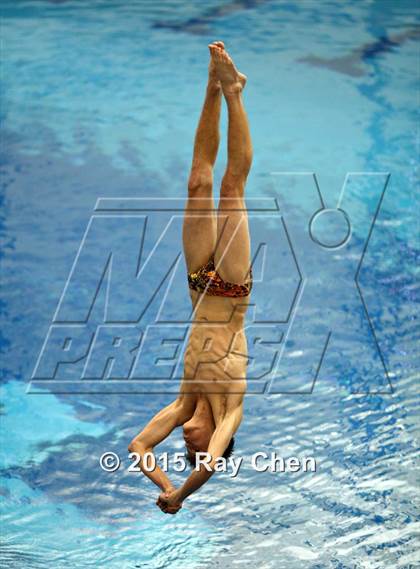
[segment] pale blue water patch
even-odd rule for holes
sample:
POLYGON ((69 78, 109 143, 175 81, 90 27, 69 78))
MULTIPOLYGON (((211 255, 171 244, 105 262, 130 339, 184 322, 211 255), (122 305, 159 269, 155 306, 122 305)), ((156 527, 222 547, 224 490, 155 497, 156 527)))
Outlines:
POLYGON ((153 567, 165 567, 168 563, 175 568, 185 567, 186 559, 190 568, 200 567, 214 552, 214 544, 207 539, 214 531, 205 521, 188 515, 176 523, 156 513, 146 516, 144 520, 126 519, 123 512, 116 509, 114 525, 98 523, 94 518, 84 516, 78 507, 59 501, 52 502, 41 492, 27 487, 21 480, 11 478, 5 481, 2 486, 1 514, 2 518, 2 533, 5 538, 2 545, 2 561, 5 567, 37 567, 53 566, 59 569, 70 566, 75 569, 87 567, 153 567))
POLYGON ((3 403, 1 422, 2 431, 8 435, 2 441, 0 456, 1 465, 3 469, 12 468, 22 464, 42 462, 49 454, 40 448, 47 442, 49 447, 71 435, 98 437, 107 432, 107 426, 101 422, 89 423, 78 420, 74 407, 61 401, 46 391, 45 394, 40 393, 38 397, 30 398, 26 396, 26 385, 22 382, 10 381, 0 386, 0 396, 3 403))
MULTIPOLYGON (((415 567, 419 562, 415 538, 418 527, 418 340, 416 263, 419 250, 417 217, 419 44, 413 33, 419 18, 416 2, 226 2, 130 1, 54 2, 22 0, 2 2, 1 198, 2 202, 2 352, 4 457, 3 493, 5 548, 1 559, 6 567, 195 567, 256 566, 272 569, 292 568, 415 567), (353 391, 361 383, 355 365, 373 363, 370 353, 352 361, 360 340, 352 329, 333 339, 312 395, 248 396, 245 401, 245 417, 236 439, 236 456, 245 458, 238 478, 216 477, 174 517, 162 516, 154 504, 158 492, 145 478, 127 473, 127 443, 170 396, 86 395, 26 395, 25 391, 97 198, 185 196, 194 133, 206 82, 207 42, 222 38, 249 79, 244 96, 252 131, 255 157, 247 188, 249 198, 280 196, 280 205, 306 272, 317 266, 298 223, 312 212, 317 196, 313 179, 292 173, 315 172, 327 207, 335 207, 347 172, 378 172, 391 174, 359 275, 360 285, 395 392, 365 395, 353 391), (260 450, 288 455, 317 457, 317 474, 256 473, 249 465, 252 454, 260 450), (119 453, 124 465, 114 475, 102 472, 97 462, 106 449, 119 453), (271 175, 277 171, 290 173, 279 180, 271 175)), ((332 322, 363 324, 364 310, 357 296, 345 300, 341 293, 353 278, 365 227, 377 205, 377 188, 370 177, 348 186, 354 240, 351 248, 336 251, 343 272, 336 274, 325 264, 318 271, 317 307, 327 298, 338 311, 332 322)), ((315 306, 306 306, 304 333, 289 352, 288 374, 276 377, 288 387, 301 380, 302 372, 323 333, 324 320, 315 306)), ((287 255, 272 282, 288 290, 295 285, 292 259, 287 255)), ((223 110, 222 139, 215 177, 216 189, 224 169, 226 152, 226 116, 223 110)), ((161 449, 170 452, 184 449, 180 433, 175 431, 161 449)), ((275 297, 255 298, 268 314, 279 307, 275 297)), ((161 255, 163 265, 173 253, 170 247, 161 255)), ((254 249, 261 238, 258 228, 252 237, 254 249)), ((116 240, 124 234, 122 227, 115 231, 116 240)))

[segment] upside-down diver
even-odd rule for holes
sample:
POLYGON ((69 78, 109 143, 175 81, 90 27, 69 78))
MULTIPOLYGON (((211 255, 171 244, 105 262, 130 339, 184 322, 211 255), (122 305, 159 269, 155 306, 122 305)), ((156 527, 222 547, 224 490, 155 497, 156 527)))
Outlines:
POLYGON ((204 484, 213 475, 215 462, 221 457, 228 458, 233 449, 234 435, 242 421, 243 401, 246 390, 247 345, 244 329, 244 322, 252 286, 249 228, 244 196, 246 182, 252 161, 252 143, 242 96, 247 77, 238 71, 221 40, 209 45, 210 53, 209 75, 205 98, 195 137, 192 165, 188 183, 188 194, 183 227, 183 244, 188 276, 188 282, 194 313, 190 336, 184 359, 184 371, 178 398, 160 411, 130 443, 129 450, 142 456, 149 453, 177 427, 182 425, 188 460, 194 465, 196 452, 208 452, 211 457, 209 470, 203 466, 194 470, 180 488, 175 489, 168 477, 158 466, 151 472, 144 468, 143 472, 162 490, 156 504, 166 513, 174 514, 181 508, 184 500, 204 484), (219 203, 216 211, 213 196, 213 169, 219 145, 219 124, 222 96, 226 102, 228 113, 228 161, 221 185, 219 203))

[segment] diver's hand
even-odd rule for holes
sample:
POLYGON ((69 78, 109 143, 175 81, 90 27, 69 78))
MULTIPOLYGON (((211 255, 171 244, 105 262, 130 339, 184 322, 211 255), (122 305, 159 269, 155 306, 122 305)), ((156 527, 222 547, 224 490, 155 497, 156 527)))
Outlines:
POLYGON ((176 490, 172 490, 167 492, 163 492, 160 494, 156 503, 159 508, 165 513, 172 514, 176 514, 182 507, 182 502, 179 501, 179 498, 176 490))

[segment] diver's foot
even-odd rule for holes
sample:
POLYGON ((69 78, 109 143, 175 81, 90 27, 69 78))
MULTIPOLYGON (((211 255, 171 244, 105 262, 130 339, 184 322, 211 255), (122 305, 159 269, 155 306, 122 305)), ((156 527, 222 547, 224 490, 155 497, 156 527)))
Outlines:
POLYGON ((209 87, 219 89, 221 88, 221 83, 217 75, 215 62, 214 61, 214 55, 217 50, 225 50, 223 41, 216 41, 209 44, 210 56, 209 70, 208 83, 209 87))
POLYGON ((220 81, 223 92, 226 95, 241 92, 245 85, 247 79, 246 76, 238 71, 235 66, 232 59, 224 48, 211 44, 211 63, 214 67, 215 75, 220 81))

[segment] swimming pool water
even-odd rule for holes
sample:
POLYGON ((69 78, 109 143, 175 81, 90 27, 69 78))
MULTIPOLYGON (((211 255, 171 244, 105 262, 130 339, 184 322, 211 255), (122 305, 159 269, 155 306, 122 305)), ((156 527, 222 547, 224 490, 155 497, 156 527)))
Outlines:
MULTIPOLYGON (((69 1, 5 0, 1 3, 2 69, 1 135, 2 333, 2 567, 134 568, 255 566, 268 569, 416 567, 420 562, 415 540, 418 524, 418 418, 416 412, 418 381, 417 273, 418 243, 418 112, 419 78, 418 9, 414 1, 226 2, 69 1), (318 274, 310 305, 304 306, 300 340, 289 338, 287 375, 278 374, 286 393, 247 395, 245 417, 236 438, 236 455, 244 457, 244 465, 235 481, 225 474, 215 476, 175 517, 163 516, 154 504, 156 492, 148 481, 121 470, 111 475, 100 470, 97 459, 108 449, 125 458, 127 442, 171 396, 132 394, 79 394, 27 393, 30 378, 86 228, 98 198, 184 197, 195 129, 206 80, 208 42, 222 38, 248 79, 245 96, 254 145, 254 161, 247 188, 249 198, 278 197, 305 274, 318 274), (361 176, 346 189, 346 205, 352 210, 353 249, 336 251, 343 270, 334 275, 329 264, 318 267, 299 229, 300 220, 314 212, 317 193, 311 173, 315 172, 326 204, 334 209, 347 173, 376 173, 379 177, 361 176), (304 389, 302 374, 309 353, 324 331, 322 304, 328 295, 337 327, 354 322, 348 333, 334 337, 312 392, 291 394, 293 384, 304 389), (367 326, 358 294, 343 300, 342 292, 352 279, 386 175, 391 174, 360 269, 359 282, 388 374, 383 373, 381 361, 361 344, 357 324, 367 326), (318 473, 256 473, 247 460, 257 451, 317 457, 318 473), (380 378, 371 380, 371 367, 380 378), (360 368, 368 371, 361 381, 360 368)), ((226 143, 223 137, 214 180, 219 183, 223 172, 226 143)), ((182 438, 175 432, 161 449, 182 451, 182 438)), ((277 298, 261 296, 258 301, 266 312, 275 311, 277 298)), ((285 270, 277 275, 279 288, 290 277, 285 270)), ((252 236, 254 250, 261 237, 257 228, 252 236)))

